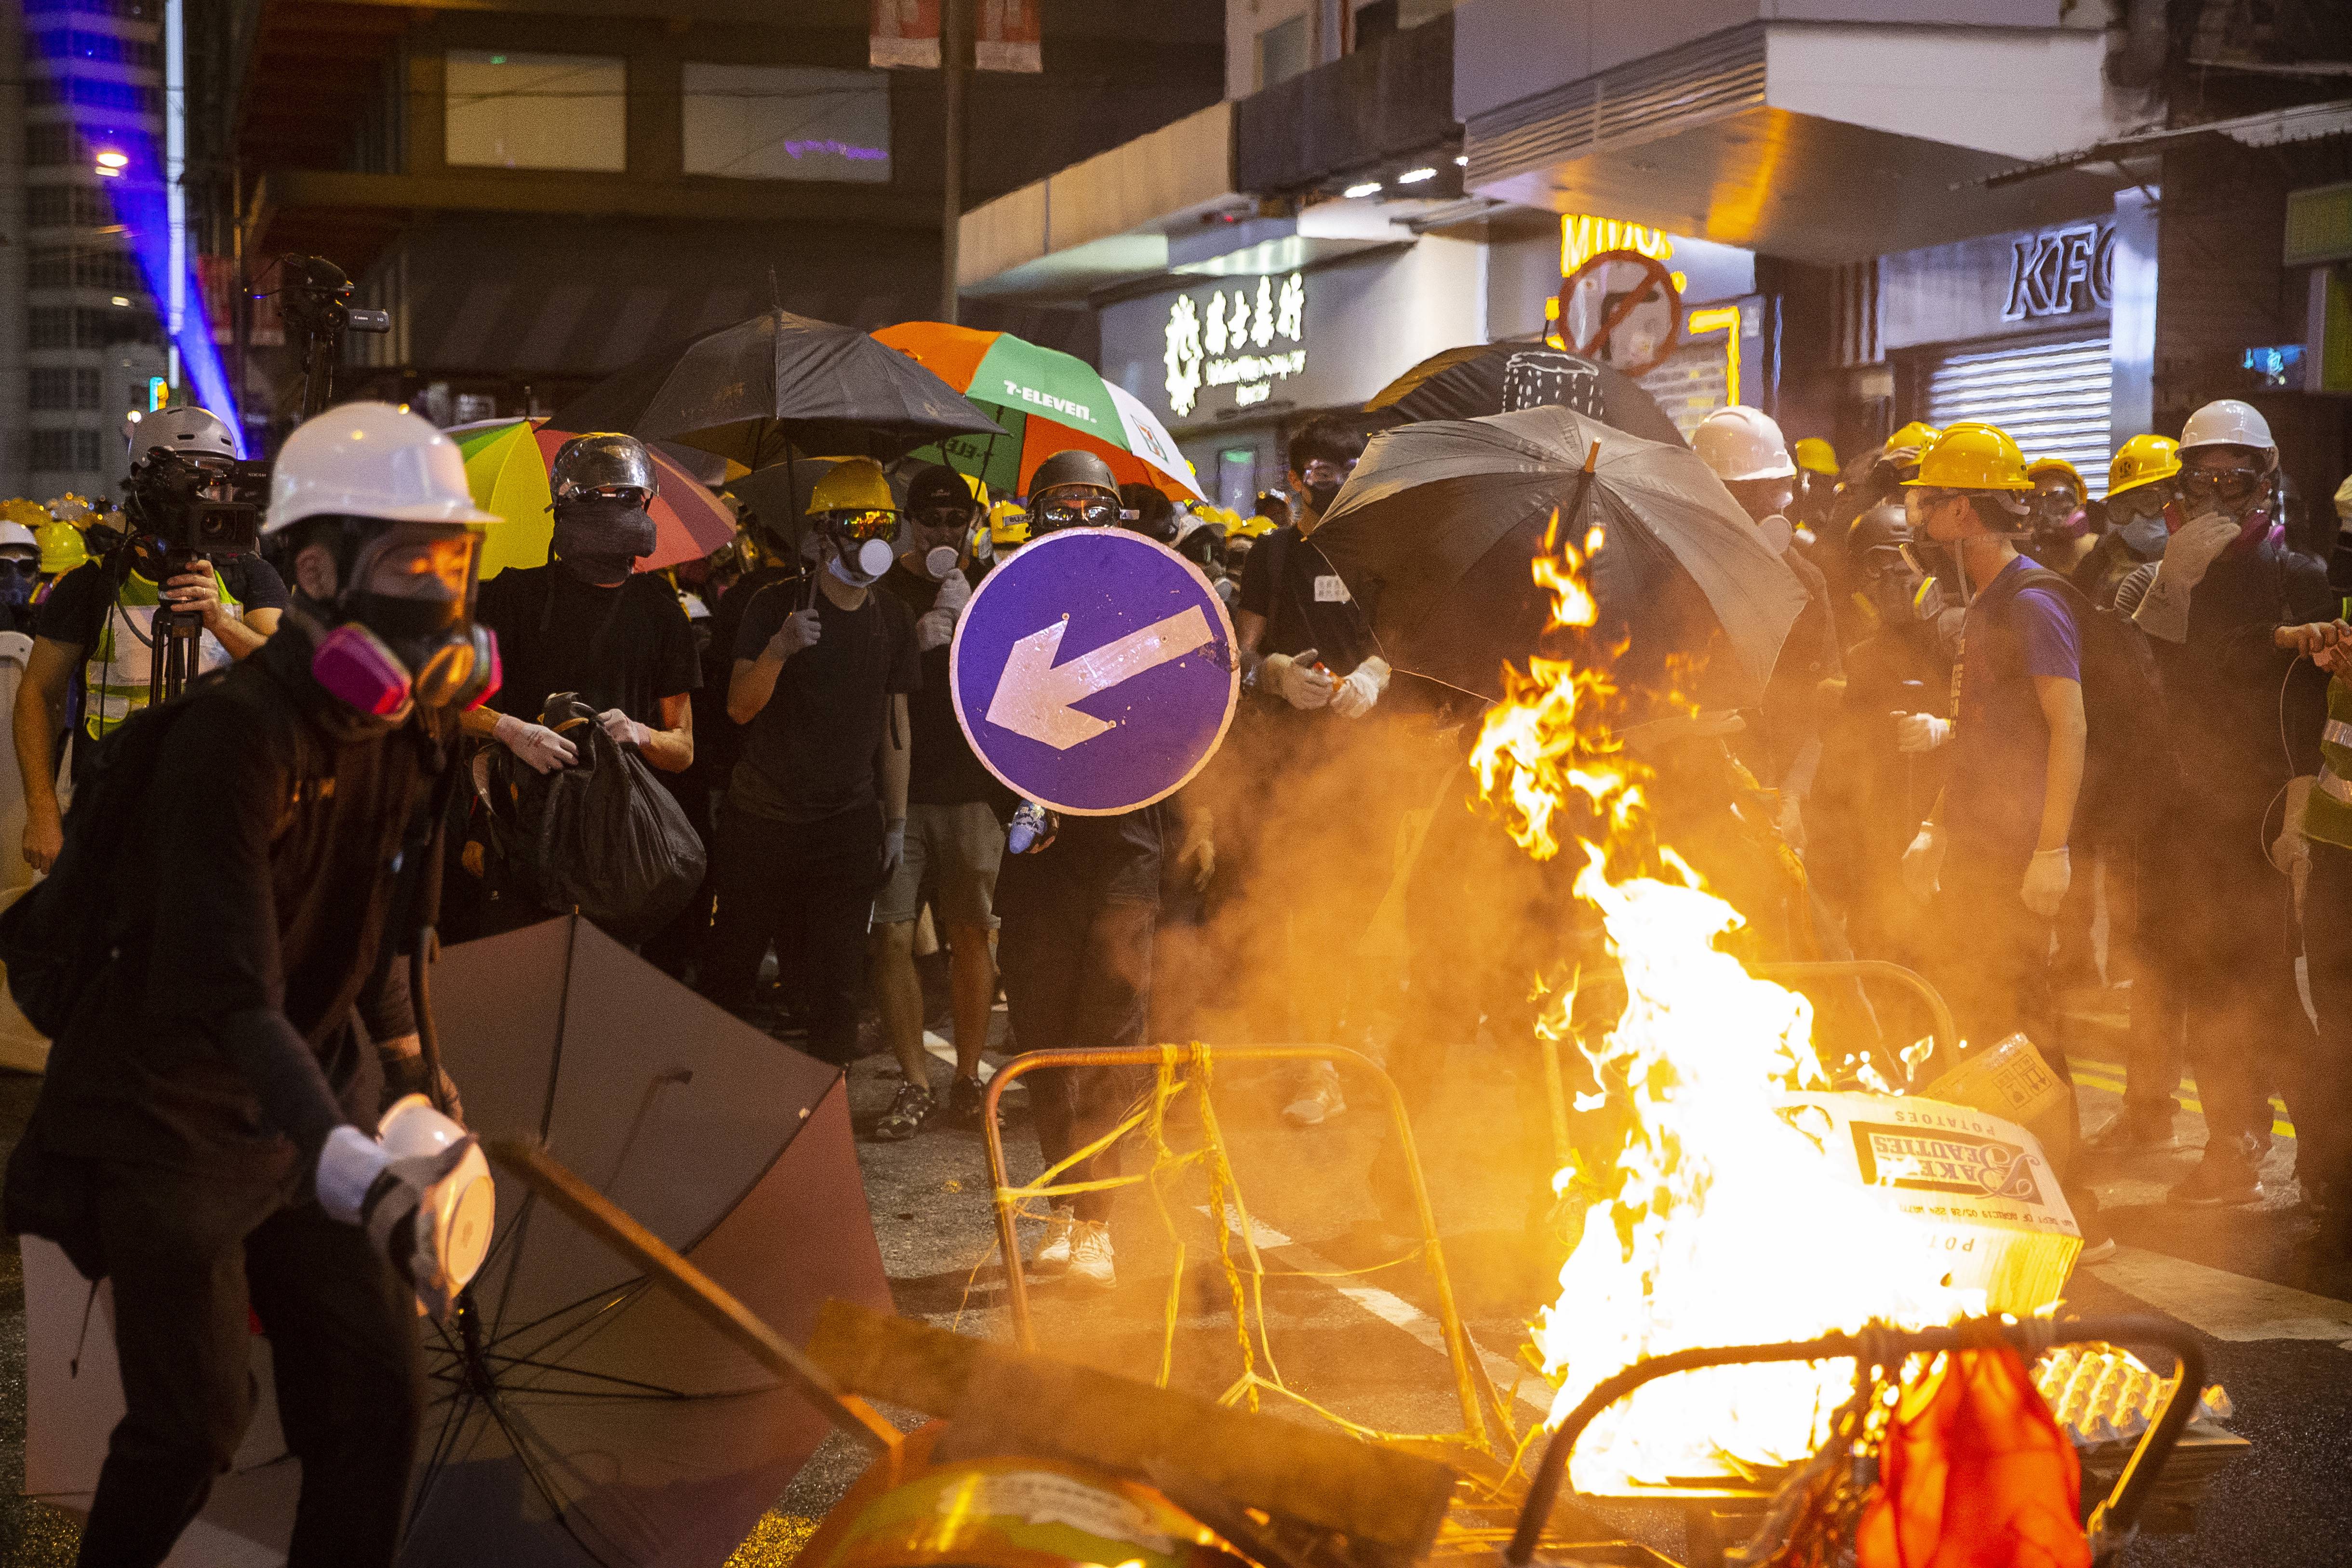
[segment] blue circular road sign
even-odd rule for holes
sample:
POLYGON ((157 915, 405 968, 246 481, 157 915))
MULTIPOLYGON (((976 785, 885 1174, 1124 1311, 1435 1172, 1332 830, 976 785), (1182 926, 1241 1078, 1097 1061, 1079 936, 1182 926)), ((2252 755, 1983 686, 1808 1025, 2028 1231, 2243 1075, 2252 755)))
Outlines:
POLYGON ((1048 533, 1024 547, 984 579, 960 618, 951 650, 952 696, 960 722, 984 767, 1020 796, 1072 815, 1108 815, 1134 810, 1168 796, 1196 774, 1219 746, 1238 700, 1239 663, 1232 624, 1220 598, 1193 566, 1164 545, 1123 528, 1077 528, 1048 533))

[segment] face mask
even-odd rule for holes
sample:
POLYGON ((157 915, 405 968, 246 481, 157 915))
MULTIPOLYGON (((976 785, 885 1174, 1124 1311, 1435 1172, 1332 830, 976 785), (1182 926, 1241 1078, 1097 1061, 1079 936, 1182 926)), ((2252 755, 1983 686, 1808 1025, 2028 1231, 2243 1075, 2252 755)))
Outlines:
POLYGON ((37 574, 37 560, 0 557, 0 602, 14 607, 22 607, 29 602, 37 574))
POLYGON ((554 509, 553 541, 558 558, 614 556, 631 561, 653 552, 656 545, 656 527, 644 507, 621 499, 587 496, 557 503, 554 509))
POLYGON ((1770 552, 1776 556, 1783 555, 1790 548, 1794 537, 1792 525, 1785 516, 1774 512, 1759 520, 1756 526, 1759 536, 1770 552))
POLYGON ((495 633, 488 627, 474 626, 466 643, 446 644, 429 657, 421 672, 414 672, 388 644, 362 622, 347 622, 322 639, 312 659, 312 674, 328 693, 359 712, 389 718, 413 701, 426 707, 476 707, 495 694, 503 682, 495 633))
POLYGON ((930 549, 924 558, 925 571, 932 580, 941 580, 958 566, 961 553, 952 546, 940 546, 930 549))
POLYGON ((837 544, 829 570, 841 580, 853 587, 865 588, 878 580, 889 569, 894 559, 888 540, 875 538, 857 543, 853 552, 845 540, 837 544))
POLYGON ((1342 486, 1343 481, 1333 479, 1319 479, 1307 482, 1304 488, 1312 509, 1318 517, 1328 509, 1342 486))

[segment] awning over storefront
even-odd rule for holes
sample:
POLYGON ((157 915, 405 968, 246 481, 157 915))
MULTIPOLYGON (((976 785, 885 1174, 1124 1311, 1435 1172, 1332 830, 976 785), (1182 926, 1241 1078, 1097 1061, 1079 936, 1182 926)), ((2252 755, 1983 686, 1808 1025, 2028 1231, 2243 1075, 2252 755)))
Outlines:
POLYGON ((2209 136, 2221 136, 2248 147, 2262 148, 2352 134, 2352 99, 2299 106, 2247 116, 2120 137, 1988 176, 1982 183, 1987 188, 1997 188, 2093 163, 2123 163, 2157 155, 2209 136))
POLYGON ((1455 21, 1456 111, 1465 122, 1466 187, 1481 194, 1560 212, 1594 212, 1798 259, 1830 264, 2106 210, 2119 177, 2074 170, 2019 189, 1988 190, 1985 179, 2021 162, 2095 141, 2121 129, 2105 117, 2103 32, 2059 24, 2059 5, 2014 0, 1983 19, 2032 26, 1889 26, 1889 5, 1824 2, 1810 14, 1852 20, 1752 20, 1768 6, 1726 3, 1675 10, 1680 29, 1649 7, 1571 0, 1572 19, 1538 0, 1482 0, 1455 21))

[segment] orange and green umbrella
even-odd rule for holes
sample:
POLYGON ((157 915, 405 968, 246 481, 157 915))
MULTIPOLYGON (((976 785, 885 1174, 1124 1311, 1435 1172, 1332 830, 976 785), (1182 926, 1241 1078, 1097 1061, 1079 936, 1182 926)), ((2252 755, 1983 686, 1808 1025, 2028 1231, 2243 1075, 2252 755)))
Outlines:
MULTIPOLYGON (((480 574, 487 578, 509 566, 533 567, 548 561, 552 533, 549 469, 558 450, 574 434, 536 426, 529 419, 490 422, 450 430, 463 455, 470 491, 477 504, 506 519, 508 527, 489 529, 480 574)), ((648 508, 656 527, 656 549, 635 563, 638 571, 656 570, 709 555, 734 537, 734 517, 718 497, 658 450, 649 448, 658 476, 658 492, 648 508)))
POLYGON ((875 331, 876 340, 908 355, 979 407, 1003 429, 1002 437, 958 435, 915 454, 982 478, 993 492, 1021 495, 1036 466, 1055 452, 1077 446, 1102 456, 1121 483, 1149 483, 1175 499, 1203 499, 1190 468, 1162 424, 1141 402, 1074 356, 1035 345, 1008 333, 918 320, 875 331))

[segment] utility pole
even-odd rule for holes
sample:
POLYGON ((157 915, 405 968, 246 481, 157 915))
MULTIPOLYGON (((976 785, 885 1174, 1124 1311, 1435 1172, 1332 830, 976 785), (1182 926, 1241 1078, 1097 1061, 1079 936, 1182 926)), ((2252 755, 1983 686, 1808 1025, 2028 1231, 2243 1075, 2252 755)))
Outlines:
POLYGON ((971 0, 940 0, 940 61, 944 96, 944 163, 941 246, 942 277, 939 319, 953 325, 958 319, 958 287, 960 227, 966 139, 966 76, 971 50, 971 0))

